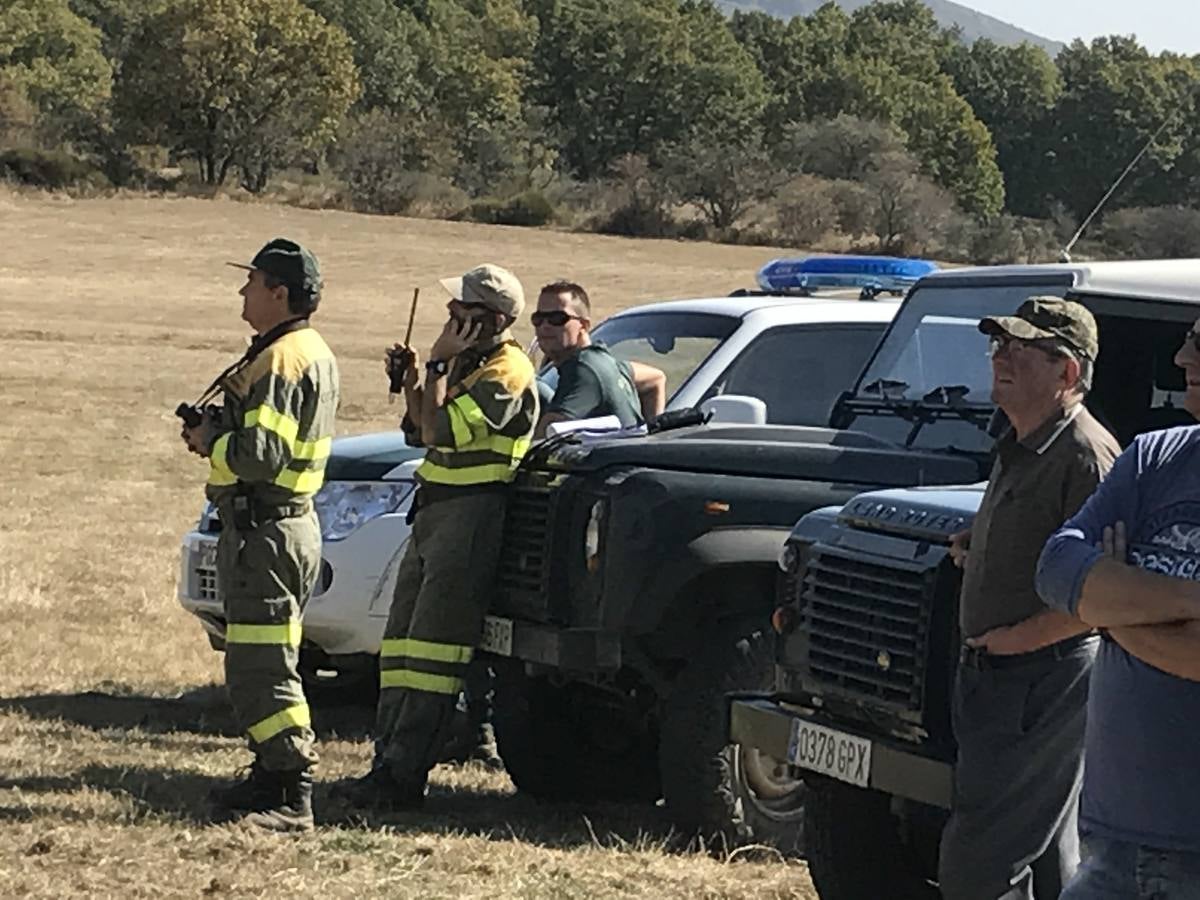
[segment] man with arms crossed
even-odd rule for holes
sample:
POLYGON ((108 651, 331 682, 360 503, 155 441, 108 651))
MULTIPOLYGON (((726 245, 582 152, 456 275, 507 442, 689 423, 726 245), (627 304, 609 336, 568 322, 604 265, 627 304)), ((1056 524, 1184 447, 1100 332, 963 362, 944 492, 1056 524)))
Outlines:
POLYGON ((1120 451, 1117 442, 1083 407, 1098 349, 1095 320, 1082 305, 1053 297, 1033 297, 1022 304, 1016 316, 984 319, 978 327, 991 338, 994 399, 1012 426, 999 440, 988 487, 970 532, 956 535, 950 551, 965 569, 960 601, 960 624, 964 637, 953 702, 953 726, 958 745, 952 814, 942 836, 939 870, 941 893, 948 900, 1055 900, 1078 864, 1077 811, 1080 786, 1088 674, 1099 640, 1073 616, 1046 608, 1034 587, 1037 559, 1047 538, 1084 503, 1120 451))
MULTIPOLYGON (((1103 639, 1093 672, 1087 722, 1087 767, 1080 818, 1088 858, 1062 896, 1071 900, 1197 900, 1200 896, 1200 799, 1196 777, 1200 764, 1200 543, 1200 429, 1193 426, 1140 435, 1117 461, 1110 475, 1081 511, 1050 539, 1039 562, 1038 589, 1047 603, 1103 630, 1103 639)), ((1200 418, 1200 339, 1197 322, 1174 358, 1188 378, 1184 406, 1192 416, 1200 418)))

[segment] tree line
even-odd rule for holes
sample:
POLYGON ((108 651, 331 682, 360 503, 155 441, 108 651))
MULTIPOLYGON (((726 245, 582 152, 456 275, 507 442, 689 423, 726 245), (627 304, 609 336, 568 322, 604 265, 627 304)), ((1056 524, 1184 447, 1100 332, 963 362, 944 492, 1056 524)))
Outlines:
POLYGON ((541 225, 567 208, 587 210, 591 226, 626 234, 683 234, 871 247, 893 252, 948 252, 984 260, 1041 255, 1095 204, 1132 157, 1156 134, 1151 148, 1117 198, 1101 234, 1120 224, 1121 250, 1191 252, 1179 226, 1200 224, 1200 58, 1150 53, 1129 36, 1073 42, 1053 60, 1041 48, 965 42, 941 27, 920 0, 876 2, 848 14, 832 3, 788 23, 758 12, 721 13, 709 0, 0 0, 0 167, 17 178, 95 176, 116 185, 150 184, 167 165, 181 164, 204 184, 264 192, 285 169, 331 175, 355 207, 376 212, 463 215, 486 221, 541 225))

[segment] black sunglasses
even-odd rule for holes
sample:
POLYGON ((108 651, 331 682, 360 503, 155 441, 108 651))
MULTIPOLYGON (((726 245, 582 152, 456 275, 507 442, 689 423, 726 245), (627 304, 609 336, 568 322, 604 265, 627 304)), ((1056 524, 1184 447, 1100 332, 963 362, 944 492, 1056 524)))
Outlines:
POLYGON ((531 321, 533 326, 537 327, 545 323, 557 327, 561 327, 573 320, 582 320, 582 317, 570 314, 561 310, 546 312, 534 312, 531 316, 531 321))

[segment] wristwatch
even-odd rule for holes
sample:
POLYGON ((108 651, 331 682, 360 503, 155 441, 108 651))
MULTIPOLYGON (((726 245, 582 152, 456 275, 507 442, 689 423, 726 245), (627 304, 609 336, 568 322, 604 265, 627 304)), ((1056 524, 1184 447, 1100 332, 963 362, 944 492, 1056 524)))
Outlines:
POLYGON ((443 377, 448 374, 449 368, 447 361, 443 360, 430 360, 425 363, 425 368, 428 375, 439 377, 443 377))

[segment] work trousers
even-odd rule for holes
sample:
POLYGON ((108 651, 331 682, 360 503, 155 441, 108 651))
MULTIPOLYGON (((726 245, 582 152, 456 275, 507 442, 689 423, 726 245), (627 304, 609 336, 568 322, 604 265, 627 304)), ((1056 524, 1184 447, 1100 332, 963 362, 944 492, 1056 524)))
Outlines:
POLYGON ((409 542, 401 562, 380 655, 380 695, 376 723, 376 765, 386 765, 399 782, 420 789, 440 756, 482 627, 483 619, 493 597, 501 546, 505 501, 504 494, 493 486, 478 493, 466 493, 419 504, 409 542))
POLYGON ((218 578, 227 625, 225 659, 226 686, 239 728, 245 732, 262 768, 273 771, 295 771, 309 768, 317 761, 310 713, 297 667, 301 637, 301 614, 315 586, 320 563, 321 539, 316 513, 311 510, 304 515, 264 522, 256 527, 239 530, 223 516, 217 556, 218 578))
POLYGON ((987 657, 959 665, 952 714, 958 747, 952 814, 942 836, 939 869, 940 889, 945 900, 1056 900, 1079 864, 1078 805, 1082 784, 1084 737, 1089 672, 1097 650, 1097 639, 1073 640, 1021 657, 987 657))

